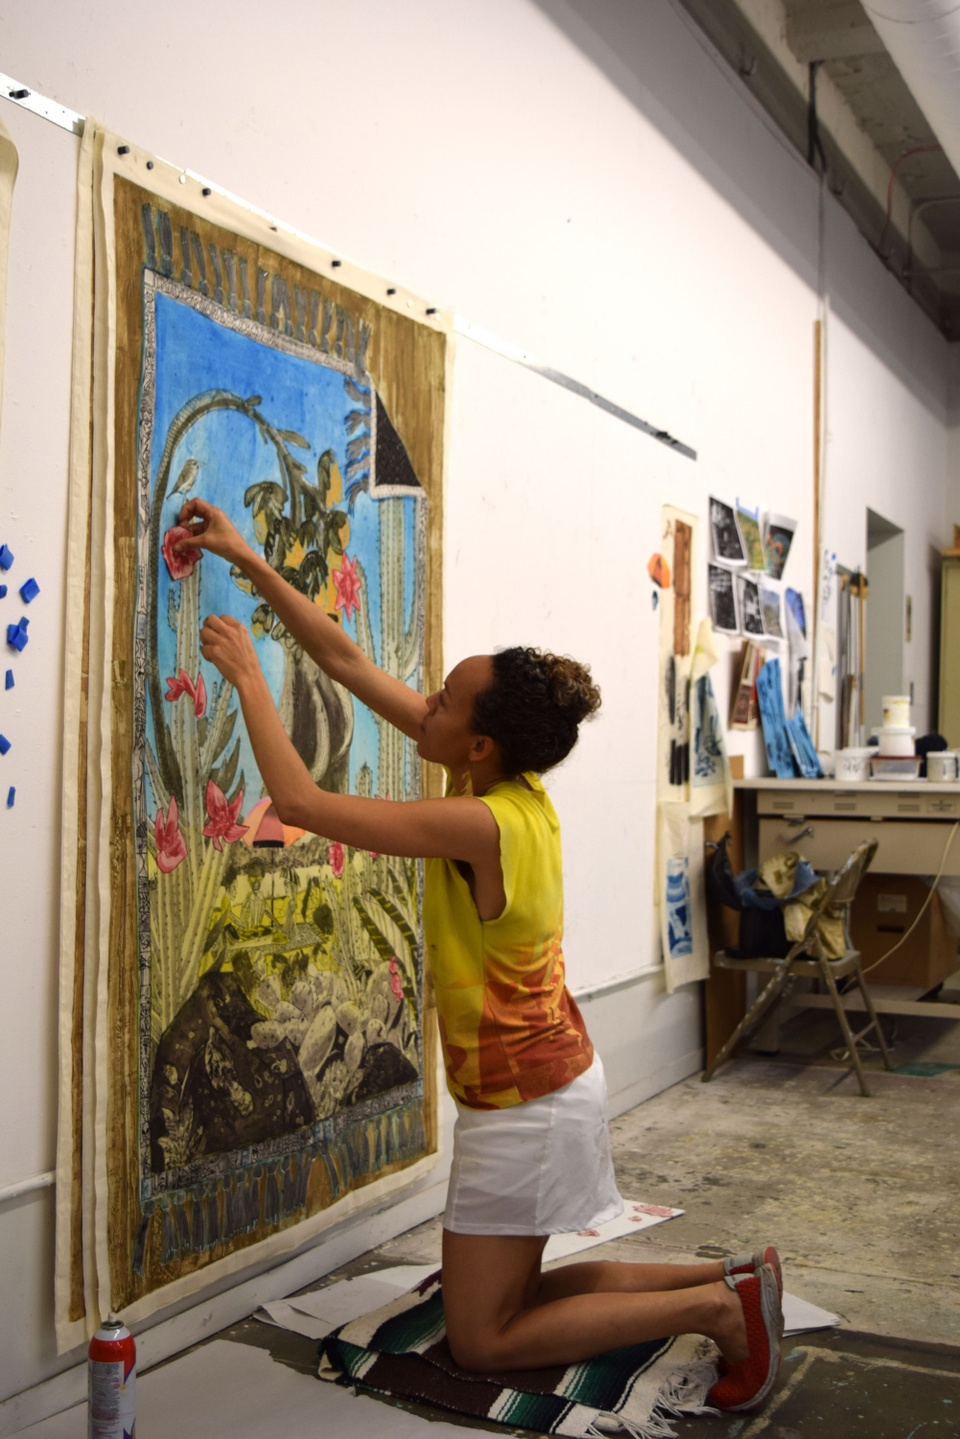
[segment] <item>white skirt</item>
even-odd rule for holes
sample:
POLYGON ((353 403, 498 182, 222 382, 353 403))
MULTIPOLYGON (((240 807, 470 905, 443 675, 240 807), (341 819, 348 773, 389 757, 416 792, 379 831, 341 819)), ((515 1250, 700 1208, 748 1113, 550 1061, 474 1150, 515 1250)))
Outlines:
POLYGON ((457 1104, 453 1157, 444 1222, 445 1229, 462 1234, 531 1236, 578 1232, 617 1217, 624 1208, 614 1177, 606 1115, 607 1093, 602 1063, 596 1054, 590 1069, 569 1084, 544 1097, 496 1110, 476 1110, 457 1104))

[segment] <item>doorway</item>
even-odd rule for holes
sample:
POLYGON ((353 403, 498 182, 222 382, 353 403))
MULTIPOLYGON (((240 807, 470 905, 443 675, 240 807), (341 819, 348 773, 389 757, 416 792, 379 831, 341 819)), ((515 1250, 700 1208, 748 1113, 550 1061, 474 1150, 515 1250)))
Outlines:
POLYGON ((905 611, 904 531, 874 511, 867 509, 867 574, 869 585, 864 663, 865 739, 869 738, 871 730, 882 725, 882 699, 883 695, 904 693, 904 618, 905 611))

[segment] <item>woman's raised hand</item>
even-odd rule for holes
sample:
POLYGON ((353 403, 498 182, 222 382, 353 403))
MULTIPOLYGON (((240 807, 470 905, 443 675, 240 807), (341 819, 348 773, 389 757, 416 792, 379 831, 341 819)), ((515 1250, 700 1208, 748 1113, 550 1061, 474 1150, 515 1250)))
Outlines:
POLYGON ((214 664, 224 678, 236 687, 246 678, 258 673, 260 669, 252 639, 246 627, 230 615, 207 616, 200 631, 201 653, 204 659, 214 664))
POLYGON ((191 498, 183 505, 178 518, 179 524, 191 530, 191 538, 182 538, 174 548, 180 553, 195 549, 204 549, 231 561, 237 561, 249 547, 223 510, 199 498, 191 498))

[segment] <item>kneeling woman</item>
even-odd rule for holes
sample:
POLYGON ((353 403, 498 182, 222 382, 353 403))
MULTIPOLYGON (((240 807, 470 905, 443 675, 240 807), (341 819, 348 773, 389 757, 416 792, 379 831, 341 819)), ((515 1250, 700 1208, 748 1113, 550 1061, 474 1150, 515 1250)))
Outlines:
POLYGON ((322 791, 314 783, 282 726, 246 628, 230 616, 208 617, 201 632, 202 654, 235 686, 261 774, 282 821, 352 846, 427 860, 423 919, 449 1087, 459 1109, 443 1238, 443 1290, 448 1340, 457 1363, 470 1370, 518 1369, 577 1362, 628 1344, 683 1333, 707 1334, 720 1348, 723 1373, 708 1397, 718 1408, 751 1409, 763 1402, 777 1377, 781 1323, 779 1262, 773 1249, 727 1261, 684 1266, 606 1262, 578 1263, 543 1273, 540 1262, 548 1235, 591 1227, 621 1212, 606 1129, 604 1076, 575 1003, 565 987, 561 937, 563 904, 559 824, 539 776, 566 757, 601 700, 587 669, 572 660, 519 648, 464 659, 449 673, 440 691, 426 698, 375 666, 342 630, 253 552, 222 511, 196 498, 180 514, 193 533, 178 549, 203 547, 239 567, 318 666, 416 743, 421 758, 446 767, 447 797, 398 803, 322 791))

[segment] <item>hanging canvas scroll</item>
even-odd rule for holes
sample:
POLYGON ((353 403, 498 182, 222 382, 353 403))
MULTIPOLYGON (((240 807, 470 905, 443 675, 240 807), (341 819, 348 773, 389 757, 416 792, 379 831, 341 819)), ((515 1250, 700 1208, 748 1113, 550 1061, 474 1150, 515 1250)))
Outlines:
POLYGON ((692 727, 690 710, 697 698, 691 689, 694 643, 692 629, 698 522, 696 516, 668 504, 662 507, 659 563, 663 592, 659 607, 659 652, 655 901, 667 992, 683 984, 705 978, 710 970, 705 928, 702 827, 692 814, 705 812, 691 803, 691 781, 700 778, 691 774, 691 757, 695 765, 706 758, 701 708, 694 706, 692 727))
POLYGON ((64 853, 63 996, 72 1002, 63 1033, 57 1297, 62 1345, 74 1343, 110 1308, 136 1320, 240 1268, 301 1244, 315 1231, 417 1179, 435 1159, 434 1029, 425 1021, 420 916, 422 873, 418 863, 359 851, 282 825, 262 784, 232 688, 199 656, 199 628, 206 613, 231 613, 250 627, 277 706, 315 782, 336 791, 402 799, 422 793, 416 748, 318 671, 240 573, 208 553, 194 565, 173 554, 178 513, 188 494, 219 504, 270 564, 348 631, 375 662, 416 689, 437 678, 439 652, 439 541, 448 323, 430 310, 90 126, 83 152, 93 206, 92 284, 78 285, 79 304, 93 292, 91 351, 76 369, 70 591, 82 614, 66 681, 77 782, 68 787, 64 853), (92 416, 92 455, 83 445, 83 415, 92 416))
POLYGON ((0 405, 2 405, 5 340, 5 319, 10 226, 13 194, 19 163, 16 147, 5 126, 0 121, 0 405))

